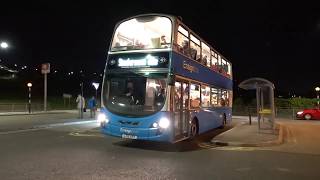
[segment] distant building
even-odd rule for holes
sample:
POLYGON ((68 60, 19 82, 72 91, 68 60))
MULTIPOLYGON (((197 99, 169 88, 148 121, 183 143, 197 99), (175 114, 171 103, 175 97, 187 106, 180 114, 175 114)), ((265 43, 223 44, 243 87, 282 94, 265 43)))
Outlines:
POLYGON ((1 64, 0 65, 0 79, 11 79, 16 78, 18 71, 8 68, 8 67, 1 64))

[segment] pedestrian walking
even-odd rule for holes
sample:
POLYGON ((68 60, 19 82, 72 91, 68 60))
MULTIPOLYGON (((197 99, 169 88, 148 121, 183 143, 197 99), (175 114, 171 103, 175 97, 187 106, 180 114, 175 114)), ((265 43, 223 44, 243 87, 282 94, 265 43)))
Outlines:
POLYGON ((90 110, 90 116, 91 118, 95 117, 97 102, 96 104, 96 100, 94 96, 91 96, 93 97, 89 99, 88 103, 88 107, 90 110))
POLYGON ((85 106, 85 101, 84 97, 83 97, 79 94, 76 100, 77 106, 79 113, 79 118, 81 119, 83 118, 83 114, 85 106))

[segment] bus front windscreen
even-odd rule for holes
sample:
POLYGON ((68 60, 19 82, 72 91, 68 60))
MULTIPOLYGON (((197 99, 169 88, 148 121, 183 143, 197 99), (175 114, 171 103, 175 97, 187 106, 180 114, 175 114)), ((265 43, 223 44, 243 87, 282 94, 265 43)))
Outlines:
POLYGON ((134 18, 121 23, 117 28, 114 35, 111 48, 111 51, 141 50, 148 49, 157 49, 170 48, 171 46, 172 23, 170 19, 166 17, 158 16, 144 16, 140 17, 134 18))
POLYGON ((103 96, 104 104, 109 111, 116 114, 131 117, 140 117, 150 115, 161 110, 164 105, 166 97, 167 86, 166 79, 165 75, 161 76, 153 77, 149 75, 147 76, 131 73, 133 74, 111 74, 106 76, 106 80, 104 84, 107 87, 104 87, 104 92, 103 96))

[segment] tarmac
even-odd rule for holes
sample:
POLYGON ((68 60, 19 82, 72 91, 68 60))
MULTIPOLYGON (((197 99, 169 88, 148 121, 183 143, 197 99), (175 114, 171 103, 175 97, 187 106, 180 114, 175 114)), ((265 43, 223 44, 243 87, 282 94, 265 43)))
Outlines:
MULTIPOLYGON (((214 137, 210 141, 210 137, 208 140, 210 144, 221 146, 246 147, 271 147, 280 151, 297 153, 320 154, 320 129, 320 120, 313 120, 309 121, 303 120, 276 119, 275 122, 274 128, 266 128, 267 123, 263 123, 259 130, 256 117, 252 117, 252 124, 249 123, 248 117, 244 116, 233 116, 233 123, 234 127, 214 137)), ((48 128, 51 126, 58 126, 73 123, 78 123, 80 119, 76 119, 77 115, 77 110, 56 110, 58 111, 40 112, 35 112, 30 114, 25 112, 17 113, 0 113, 0 119, 3 125, 1 125, 0 132, 7 131, 24 131, 29 129, 48 128), (14 115, 37 115, 29 118, 29 116, 21 116, 15 119, 14 115), (42 120, 44 115, 49 120, 42 120), (63 113, 69 114, 67 119, 63 113), (18 122, 24 122, 22 124, 18 122)), ((96 120, 85 118, 80 123, 94 122, 96 120)))

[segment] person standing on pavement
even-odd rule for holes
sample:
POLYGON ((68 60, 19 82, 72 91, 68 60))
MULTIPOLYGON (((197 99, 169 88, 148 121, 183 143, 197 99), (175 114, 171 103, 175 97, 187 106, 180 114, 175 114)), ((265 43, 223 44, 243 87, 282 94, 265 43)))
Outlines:
POLYGON ((90 116, 91 118, 95 117, 96 108, 96 104, 97 104, 95 99, 93 95, 92 98, 89 99, 88 103, 88 107, 90 110, 90 116))
POLYGON ((83 97, 79 94, 76 100, 77 104, 77 106, 79 113, 79 118, 82 119, 83 117, 83 113, 85 106, 85 101, 84 97, 83 97))

